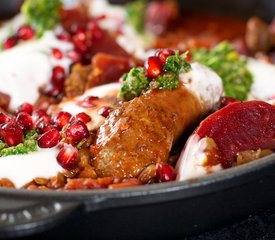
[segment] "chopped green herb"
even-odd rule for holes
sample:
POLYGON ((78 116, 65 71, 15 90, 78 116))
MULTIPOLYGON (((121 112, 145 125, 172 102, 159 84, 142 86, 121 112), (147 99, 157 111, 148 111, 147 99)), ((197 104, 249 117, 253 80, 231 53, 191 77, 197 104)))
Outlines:
POLYGON ((186 57, 188 53, 189 52, 186 52, 180 55, 179 52, 180 51, 176 51, 175 55, 170 56, 166 59, 166 63, 164 67, 166 71, 170 71, 174 73, 178 74, 182 73, 187 72, 191 69, 191 65, 187 62, 186 61, 186 57))
POLYGON ((60 16, 59 11, 62 5, 62 1, 60 0, 25 0, 25 1, 21 8, 21 12, 26 16, 27 24, 28 24, 35 28, 38 37, 41 37, 46 30, 53 29, 60 20, 60 16))
POLYGON ((38 136, 37 132, 35 130, 31 130, 27 132, 23 141, 23 142, 17 145, 12 147, 8 147, 3 141, 0 141, 0 157, 5 156, 22 154, 26 154, 30 152, 34 152, 38 150, 37 140, 38 136))
POLYGON ((138 32, 140 33, 143 32, 144 28, 144 15, 147 4, 147 0, 135 0, 137 1, 129 2, 126 6, 127 18, 130 24, 132 24, 137 31, 138 32))
POLYGON ((141 67, 137 67, 130 70, 130 72, 124 75, 123 78, 123 84, 118 95, 122 98, 127 101, 131 100, 136 97, 141 95, 144 90, 149 86, 149 82, 145 74, 145 70, 141 67))
POLYGON ((154 86, 160 89, 169 90, 177 89, 179 85, 180 80, 177 74, 172 72, 168 72, 161 75, 154 81, 152 82, 155 82, 154 86))
POLYGON ((186 61, 186 57, 188 52, 180 55, 177 50, 174 55, 167 57, 165 64, 162 65, 162 71, 163 73, 153 79, 147 77, 146 75, 145 68, 139 67, 131 69, 129 73, 125 74, 122 79, 123 81, 122 86, 120 90, 119 95, 123 100, 128 101, 134 98, 139 96, 143 93, 150 89, 158 88, 164 90, 169 90, 178 89, 180 81, 179 78, 179 74, 188 72, 191 68, 191 65, 186 61))
POLYGON ((192 51, 193 60, 201 63, 211 68, 222 78, 224 89, 226 96, 232 97, 238 100, 242 101, 247 99, 248 94, 250 91, 253 80, 252 74, 250 72, 247 67, 247 63, 245 59, 240 58, 239 54, 236 52, 230 44, 226 42, 223 42, 218 45, 209 51, 205 49, 201 49, 192 51))

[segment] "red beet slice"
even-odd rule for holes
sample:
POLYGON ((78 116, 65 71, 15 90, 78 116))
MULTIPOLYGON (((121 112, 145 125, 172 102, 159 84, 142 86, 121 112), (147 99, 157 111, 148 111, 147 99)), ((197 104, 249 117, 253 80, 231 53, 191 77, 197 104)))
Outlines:
POLYGON ((203 121, 201 123, 196 131, 196 132, 201 138, 206 137, 213 138, 217 145, 222 155, 222 164, 224 168, 231 167, 234 161, 234 158, 237 153, 247 150, 255 150, 262 148, 275 149, 275 107, 263 101, 249 101, 241 103, 241 102, 232 103, 211 115, 203 121))

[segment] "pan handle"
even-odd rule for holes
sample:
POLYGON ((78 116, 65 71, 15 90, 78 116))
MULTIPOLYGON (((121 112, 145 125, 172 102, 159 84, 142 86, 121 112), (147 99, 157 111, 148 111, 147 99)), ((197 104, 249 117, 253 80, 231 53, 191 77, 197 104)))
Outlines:
POLYGON ((44 202, 32 202, 25 200, 13 199, 5 198, 1 198, 0 203, 0 238, 6 239, 9 238, 20 237, 40 232, 47 229, 53 227, 66 218, 70 214, 74 212, 79 206, 79 203, 75 202, 60 202, 56 201, 44 202))

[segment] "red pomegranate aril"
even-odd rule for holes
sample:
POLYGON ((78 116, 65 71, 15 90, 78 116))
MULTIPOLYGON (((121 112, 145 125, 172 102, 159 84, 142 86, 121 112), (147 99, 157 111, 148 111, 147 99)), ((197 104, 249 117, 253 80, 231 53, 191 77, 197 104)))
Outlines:
POLYGON ((74 50, 72 50, 68 52, 67 55, 72 61, 73 59, 73 62, 80 62, 81 60, 81 54, 74 50))
POLYGON ((219 108, 220 109, 232 103, 237 102, 239 101, 234 98, 230 97, 222 97, 221 100, 219 108))
POLYGON ((12 36, 8 38, 4 41, 2 48, 5 50, 9 49, 13 47, 17 44, 18 40, 15 36, 12 36))
POLYGON ((65 31, 64 31, 59 34, 57 36, 58 39, 63 41, 67 41, 67 42, 71 41, 71 37, 69 33, 65 31))
POLYGON ((188 62, 191 62, 192 60, 192 56, 190 52, 188 52, 186 56, 186 59, 184 59, 188 62))
POLYGON ((103 34, 103 32, 101 28, 94 22, 89 22, 87 25, 87 30, 88 28, 91 32, 93 41, 94 40, 98 40, 102 38, 103 34))
POLYGON ((0 137, 9 147, 18 145, 18 144, 22 142, 23 138, 24 137, 23 132, 17 124, 15 123, 7 122, 9 123, 1 124, 0 127, 0 137))
POLYGON ((70 122, 75 122, 73 121, 79 120, 85 123, 85 124, 91 121, 92 120, 90 116, 84 112, 80 112, 82 113, 79 113, 73 116, 70 120, 70 122))
POLYGON ((61 149, 58 154, 56 158, 58 162, 61 166, 62 167, 67 170, 71 170, 77 167, 78 162, 77 155, 78 157, 78 152, 76 148, 71 145, 67 144, 65 144, 61 149))
POLYGON ((88 47, 87 47, 86 43, 81 41, 75 40, 74 43, 75 51, 79 52, 80 54, 84 54, 88 51, 88 47))
POLYGON ((65 132, 66 142, 72 144, 76 144, 80 142, 82 140, 89 137, 89 131, 86 125, 86 124, 79 120, 75 121, 69 125, 65 132))
POLYGON ((63 54, 61 50, 57 48, 52 48, 52 54, 54 57, 54 58, 58 59, 62 59, 63 58, 63 54))
POLYGON ((22 104, 18 107, 16 112, 18 113, 23 112, 25 112, 31 115, 33 111, 33 105, 29 103, 24 103, 22 104))
POLYGON ((18 29, 16 34, 19 39, 22 40, 28 40, 32 38, 33 38, 33 37, 35 33, 33 29, 29 26, 28 25, 24 25, 20 27, 18 28, 20 29, 18 29))
POLYGON ((82 52, 80 53, 85 53, 87 50, 88 49, 86 41, 87 41, 87 36, 85 30, 78 28, 80 29, 77 29, 75 34, 73 35, 72 40, 73 43, 77 51, 82 52))
POLYGON ((55 146, 59 143, 60 139, 61 136, 59 131, 58 130, 53 128, 46 132, 41 135, 38 139, 38 146, 41 148, 51 148, 55 146))
POLYGON ((163 50, 159 50, 156 54, 156 55, 159 59, 162 64, 165 64, 166 63, 166 59, 170 56, 175 55, 175 52, 173 50, 169 49, 161 49, 163 50))
POLYGON ((52 83, 63 83, 65 79, 66 75, 65 74, 65 69, 61 66, 55 66, 52 70, 52 75, 51 79, 52 83))
POLYGON ((7 111, 10 103, 11 98, 10 95, 6 94, 2 92, 0 92, 0 108, 1 108, 6 111, 6 109, 7 111))
POLYGON ((84 65, 88 65, 91 64, 92 54, 92 53, 88 51, 89 52, 87 52, 82 55, 82 59, 81 63, 84 65))
POLYGON ((50 115, 47 114, 45 110, 41 109, 36 109, 32 114, 32 118, 34 123, 37 124, 37 123, 42 121, 46 123, 50 123, 51 119, 50 115))
POLYGON ((26 131, 31 129, 35 126, 34 125, 31 115, 27 114, 29 113, 24 112, 20 112, 20 114, 19 112, 16 118, 16 121, 19 127, 24 131, 26 131))
POLYGON ((54 116, 53 121, 54 125, 60 130, 62 130, 62 128, 66 125, 70 123, 70 120, 72 116, 70 113, 63 111, 60 112, 56 115, 54 116))
POLYGON ((157 163, 156 168, 157 172, 157 176, 158 176, 160 182, 166 182, 175 180, 175 173, 173 167, 168 164, 157 163))
POLYGON ((106 106, 107 107, 102 107, 98 112, 98 114, 106 118, 108 117, 110 113, 113 109, 114 108, 110 107, 106 106))
POLYGON ((155 56, 152 56, 148 58, 148 59, 145 63, 145 65, 146 73, 149 78, 157 78, 162 72, 163 71, 162 64, 159 58, 155 56))
POLYGON ((14 119, 6 114, 2 112, 0 112, 0 124, 11 122, 9 123, 16 123, 15 119, 14 119))
POLYGON ((64 84, 62 83, 54 83, 56 84, 51 83, 49 84, 48 84, 44 90, 44 94, 45 94, 52 97, 58 97, 59 95, 63 93, 64 88, 64 84))
POLYGON ((85 98, 84 99, 77 102, 77 105, 84 108, 88 108, 95 107, 96 105, 94 101, 99 99, 98 97, 94 96, 89 96, 85 98))
POLYGON ((35 127, 38 132, 39 133, 41 134, 46 132, 52 129, 56 129, 56 127, 49 123, 44 122, 43 119, 39 121, 38 121, 35 126, 35 127))

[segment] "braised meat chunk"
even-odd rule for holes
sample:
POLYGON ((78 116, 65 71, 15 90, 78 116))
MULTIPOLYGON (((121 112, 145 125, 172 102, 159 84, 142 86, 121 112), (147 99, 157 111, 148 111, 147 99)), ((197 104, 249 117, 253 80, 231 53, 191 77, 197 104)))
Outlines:
POLYGON ((84 66, 80 64, 76 64, 72 69, 70 76, 66 79, 65 84, 65 93, 66 97, 73 97, 78 96, 84 93, 84 91, 93 87, 101 85, 108 83, 115 82, 125 73, 129 71, 134 64, 129 58, 116 56, 114 55, 102 53, 98 53, 92 58, 92 62, 90 65, 84 66))
POLYGON ((204 111, 202 104, 194 95, 183 86, 173 91, 160 90, 152 90, 139 97, 136 98, 129 102, 123 103, 121 107, 111 113, 109 117, 99 129, 98 136, 95 147, 91 148, 94 156, 93 165, 98 176, 102 177, 109 176, 120 178, 128 178, 137 177, 143 169, 152 164, 167 162, 170 150, 175 142, 186 128, 195 123, 204 111))

